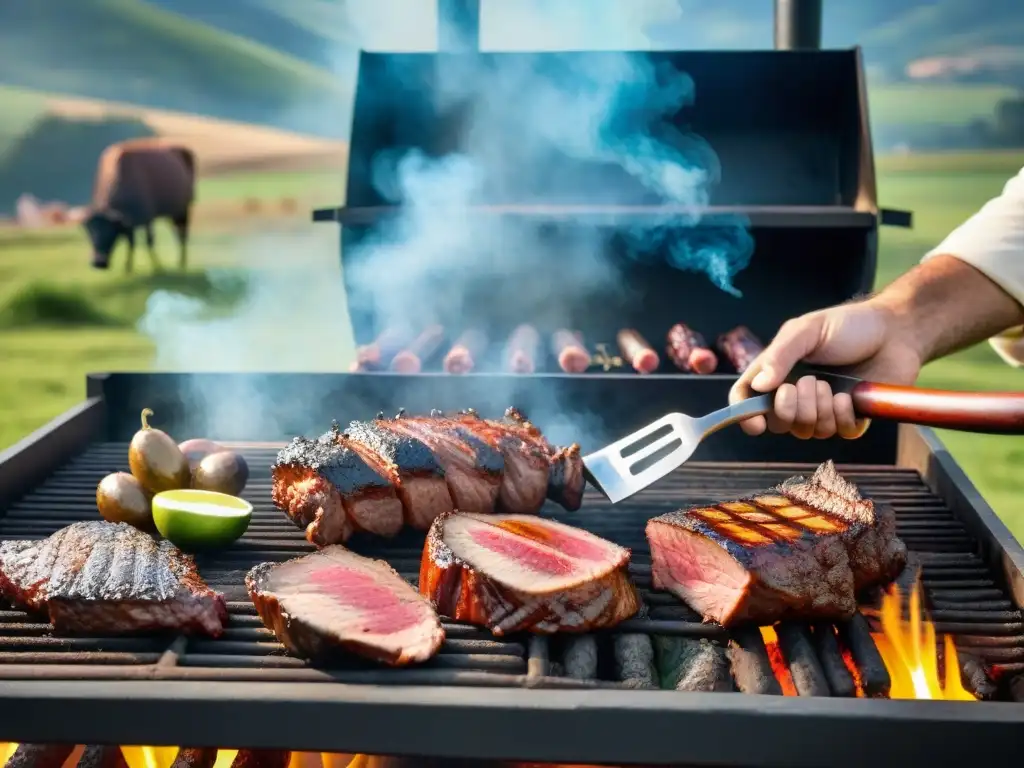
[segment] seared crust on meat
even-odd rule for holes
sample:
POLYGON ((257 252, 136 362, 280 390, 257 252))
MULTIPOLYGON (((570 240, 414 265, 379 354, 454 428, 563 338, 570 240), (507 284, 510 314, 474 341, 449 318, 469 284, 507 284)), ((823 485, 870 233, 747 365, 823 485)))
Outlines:
POLYGON ((315 440, 297 437, 280 451, 272 470, 272 497, 276 506, 284 511, 300 527, 305 529, 307 539, 317 547, 346 541, 354 530, 363 530, 385 536, 393 536, 401 529, 403 518, 402 506, 389 479, 378 469, 369 465, 347 442, 336 425, 331 430, 315 440))
POLYGON ((892 581, 904 568, 908 550, 895 534, 895 511, 863 498, 855 486, 840 477, 831 461, 821 465, 810 480, 796 476, 773 490, 744 499, 662 515, 648 522, 647 535, 652 551, 653 586, 671 591, 708 618, 727 624, 745 621, 768 623, 787 618, 848 618, 856 610, 856 595, 864 588, 892 581))
POLYGON ((158 541, 130 525, 96 520, 73 523, 40 542, 6 542, 0 549, 0 581, 5 597, 19 607, 34 611, 46 610, 56 631, 67 633, 102 633, 119 634, 146 631, 171 630, 220 636, 228 613, 222 596, 209 588, 198 574, 193 558, 179 551, 168 541, 158 541))

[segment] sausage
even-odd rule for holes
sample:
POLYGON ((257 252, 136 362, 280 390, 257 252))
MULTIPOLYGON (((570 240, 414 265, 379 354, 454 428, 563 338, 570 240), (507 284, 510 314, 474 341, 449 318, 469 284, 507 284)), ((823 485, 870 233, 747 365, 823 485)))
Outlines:
POLYGON ((393 358, 409 341, 409 335, 404 329, 394 328, 389 328, 384 331, 370 344, 358 347, 356 351, 356 360, 350 368, 351 372, 359 372, 378 371, 387 368, 393 358))
POLYGON ((478 358, 485 350, 487 343, 486 338, 482 332, 474 330, 470 330, 463 333, 457 340, 445 357, 443 364, 444 371, 453 374, 463 374, 471 372, 475 366, 478 358))
POLYGON ((424 361, 428 360, 437 352, 444 340, 444 329, 442 325, 435 324, 428 327, 407 346, 396 354, 390 364, 390 370, 405 374, 416 374, 422 369, 424 361))
POLYGON ((539 344, 539 335, 535 328, 527 324, 522 324, 514 329, 511 335, 506 349, 505 364, 508 371, 519 374, 533 374, 536 368, 536 361, 539 344))
POLYGON ((739 326, 718 337, 718 347, 721 352, 732 364, 738 373, 743 373, 763 350, 765 345, 745 326, 739 326))
POLYGON ((676 323, 668 332, 666 338, 666 353, 679 370, 687 373, 706 374, 713 373, 717 367, 718 363, 717 357, 713 351, 709 349, 702 334, 681 323, 676 323))
POLYGON ((648 374, 654 372, 660 366, 660 360, 658 355, 647 341, 634 329, 622 329, 617 336, 617 341, 623 358, 640 374, 648 374))
POLYGON ((552 336, 552 350, 558 361, 560 368, 567 373, 583 373, 590 367, 591 357, 583 344, 582 335, 578 332, 565 329, 558 329, 552 336))

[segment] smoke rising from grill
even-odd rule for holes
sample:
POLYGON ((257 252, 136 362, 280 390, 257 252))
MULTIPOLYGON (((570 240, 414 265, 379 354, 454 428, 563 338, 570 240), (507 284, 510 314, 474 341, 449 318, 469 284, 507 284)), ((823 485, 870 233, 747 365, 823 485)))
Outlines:
MULTIPOLYGON (((717 219, 713 228, 700 220, 720 171, 713 149, 699 137, 671 124, 676 114, 697 97, 692 78, 643 55, 609 51, 597 53, 482 59, 471 63, 447 58, 438 63, 432 102, 437 109, 465 114, 455 151, 438 154, 434 148, 381 152, 373 159, 372 184, 386 200, 402 205, 402 212, 346 252, 347 303, 354 310, 373 309, 378 332, 389 326, 422 327, 440 321, 452 337, 469 325, 481 306, 503 333, 526 320, 545 330, 586 326, 586 317, 572 317, 564 296, 571 292, 577 307, 595 306, 610 296, 641 300, 622 279, 623 261, 658 262, 707 275, 712 284, 737 296, 733 278, 748 265, 754 245, 743 221, 717 219), (536 217, 471 213, 470 206, 503 203, 543 207, 573 204, 673 206, 674 214, 646 220, 549 224, 536 217)), ((162 292, 153 295, 140 327, 157 345, 156 367, 165 370, 346 370, 349 360, 339 359, 350 338, 341 280, 335 268, 310 270, 292 260, 297 252, 337 247, 330 225, 319 225, 315 236, 287 235, 275 241, 258 236, 246 250, 249 295, 229 316, 212 316, 188 298, 162 292)), ((511 382, 506 392, 459 384, 479 396, 457 407, 473 407, 492 416, 515 404, 559 441, 569 437, 593 448, 606 437, 597 428, 598 421, 532 387, 532 402, 515 401, 511 382)), ((213 402, 197 387, 187 398, 212 435, 238 433, 238 414, 273 422, 264 388, 255 385, 226 402, 213 402)), ((614 48, 623 14, 589 18, 600 47, 614 48)), ((408 89, 376 94, 381 99, 412 100, 421 83, 408 83, 408 89)), ((362 417, 406 404, 367 401, 362 417)), ((484 24, 484 44, 498 48, 495 33, 484 24)), ((283 425, 267 423, 264 434, 282 435, 283 425)))

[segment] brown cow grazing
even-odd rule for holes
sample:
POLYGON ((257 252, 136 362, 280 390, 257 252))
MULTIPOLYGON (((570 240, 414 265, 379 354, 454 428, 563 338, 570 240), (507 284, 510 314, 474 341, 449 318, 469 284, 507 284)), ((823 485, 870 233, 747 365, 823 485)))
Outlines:
POLYGON ((91 210, 84 223, 93 247, 93 267, 107 270, 113 249, 122 236, 126 238, 129 248, 125 272, 132 272, 136 229, 144 227, 149 254, 155 270, 161 269, 154 248, 153 222, 160 218, 169 218, 174 227, 180 244, 179 269, 186 269, 190 209, 195 196, 195 157, 191 150, 179 144, 158 138, 125 141, 111 145, 104 150, 99 160, 91 210))

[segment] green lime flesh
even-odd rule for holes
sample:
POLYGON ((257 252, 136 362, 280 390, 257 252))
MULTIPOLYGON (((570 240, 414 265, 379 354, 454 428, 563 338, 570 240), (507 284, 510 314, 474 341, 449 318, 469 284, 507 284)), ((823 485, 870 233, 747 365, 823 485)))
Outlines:
POLYGON ((243 535, 247 529, 252 516, 252 506, 242 499, 217 492, 189 489, 179 489, 156 494, 152 500, 153 519, 159 533, 181 549, 187 551, 199 551, 226 547, 243 535))

